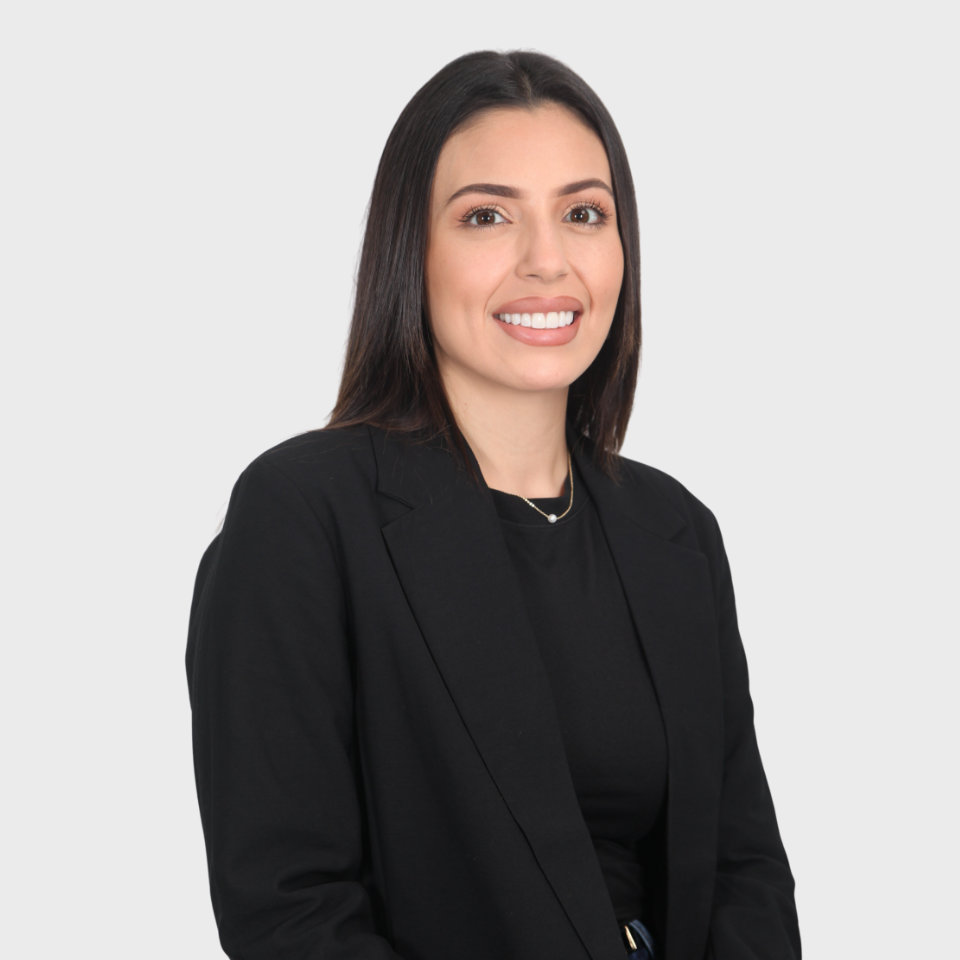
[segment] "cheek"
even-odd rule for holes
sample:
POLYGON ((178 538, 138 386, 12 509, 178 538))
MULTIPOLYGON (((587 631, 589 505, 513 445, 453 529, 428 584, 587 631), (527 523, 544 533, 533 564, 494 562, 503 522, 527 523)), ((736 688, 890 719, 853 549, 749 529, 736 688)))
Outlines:
POLYGON ((599 252, 592 263, 591 278, 591 294, 598 305, 602 305, 612 311, 618 299, 622 283, 624 266, 622 249, 619 242, 599 252))
POLYGON ((450 315, 453 302, 451 298, 455 295, 459 285, 456 270, 456 262, 443 250, 428 251, 425 266, 425 292, 427 317, 436 336, 437 327, 443 325, 444 318, 450 315))
POLYGON ((426 261, 426 292, 428 303, 428 316, 435 317, 440 310, 474 315, 483 313, 498 284, 502 269, 499 258, 493 250, 469 248, 465 250, 438 249, 428 254, 426 261))
POLYGON ((462 257, 452 256, 446 251, 437 251, 427 258, 425 279, 426 315, 435 344, 443 353, 456 353, 462 350, 473 335, 472 317, 476 312, 477 295, 475 291, 476 280, 462 257))

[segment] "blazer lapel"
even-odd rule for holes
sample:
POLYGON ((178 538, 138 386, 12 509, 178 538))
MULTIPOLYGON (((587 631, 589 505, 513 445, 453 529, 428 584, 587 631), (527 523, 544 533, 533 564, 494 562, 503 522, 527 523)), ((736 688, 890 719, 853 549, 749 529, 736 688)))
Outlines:
POLYGON ((572 783, 551 690, 515 578, 490 493, 459 468, 449 453, 435 444, 418 445, 372 431, 378 463, 380 492, 394 501, 393 517, 382 530, 403 589, 426 642, 483 761, 592 960, 609 960, 623 955, 610 900, 572 783))
POLYGON ((717 836, 717 814, 722 773, 721 684, 711 577, 705 556, 693 547, 682 544, 689 534, 684 520, 658 491, 632 474, 619 484, 607 477, 585 456, 577 456, 576 463, 594 501, 619 574, 660 705, 668 747, 667 844, 667 947, 669 957, 697 957, 703 954, 708 929, 717 836))

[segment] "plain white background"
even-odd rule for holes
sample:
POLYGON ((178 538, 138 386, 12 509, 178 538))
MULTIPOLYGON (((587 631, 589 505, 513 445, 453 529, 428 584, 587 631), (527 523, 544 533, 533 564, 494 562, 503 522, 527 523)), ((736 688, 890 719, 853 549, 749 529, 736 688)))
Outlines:
POLYGON ((958 238, 957 55, 946 3, 559 3, 328 5, 300 2, 6 3, 0 16, 3 510, 3 766, 4 956, 218 957, 194 790, 183 652, 193 576, 239 471, 264 448, 325 421, 335 393, 366 203, 382 144, 403 103, 445 62, 472 49, 536 48, 565 60, 592 84, 616 118, 634 167, 642 230, 645 350, 627 454, 673 473, 716 512, 726 537, 752 676, 760 742, 794 872, 806 955, 818 958, 956 956, 957 854, 955 697, 957 488, 955 403, 958 238))

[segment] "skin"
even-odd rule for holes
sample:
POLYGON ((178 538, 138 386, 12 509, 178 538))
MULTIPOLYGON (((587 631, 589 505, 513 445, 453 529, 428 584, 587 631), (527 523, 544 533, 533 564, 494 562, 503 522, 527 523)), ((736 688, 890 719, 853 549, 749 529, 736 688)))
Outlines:
POLYGON ((531 497, 558 495, 566 475, 565 411, 569 385, 592 363, 609 332, 623 277, 623 260, 606 153, 598 137, 576 115, 561 105, 547 104, 533 108, 499 108, 482 113, 450 137, 440 153, 431 195, 426 270, 428 312, 441 378, 457 422, 474 451, 488 486, 531 497), (494 318, 495 310, 523 297, 573 297, 583 305, 571 337, 559 344, 555 333, 529 335, 494 318))

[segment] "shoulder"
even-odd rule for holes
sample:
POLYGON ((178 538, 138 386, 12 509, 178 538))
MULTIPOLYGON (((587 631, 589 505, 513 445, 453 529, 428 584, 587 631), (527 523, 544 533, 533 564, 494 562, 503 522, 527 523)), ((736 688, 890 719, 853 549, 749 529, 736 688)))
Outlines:
POLYGON ((659 509, 677 516, 682 521, 693 541, 690 545, 710 553, 719 546, 720 533, 716 518, 711 509, 679 480, 665 471, 654 466, 624 457, 617 457, 618 474, 617 481, 619 485, 636 491, 637 495, 656 503, 659 509))
POLYGON ((662 498, 685 516, 694 513, 710 513, 709 508, 684 485, 680 480, 663 470, 648 464, 620 456, 616 461, 619 473, 618 482, 643 488, 662 498))
POLYGON ((240 474, 234 485, 225 521, 225 527, 242 514, 259 518, 259 523, 268 523, 280 516, 307 518, 311 516, 326 528, 333 524, 337 515, 357 504, 370 503, 376 490, 376 467, 368 427, 354 427, 317 429, 291 437, 267 449, 254 458, 240 474))
POLYGON ((321 428, 293 436, 267 449, 253 460, 248 468, 271 467, 280 471, 298 475, 320 472, 373 472, 373 463, 369 428, 363 425, 339 428, 321 428))
POLYGON ((660 533, 678 547, 696 552, 704 558, 711 578, 715 597, 718 603, 727 603, 732 593, 730 571, 722 534, 714 513, 682 483, 666 471, 621 456, 618 460, 619 472, 618 488, 626 499, 636 504, 634 517, 653 518, 660 527, 660 533))
POLYGON ((376 481, 376 469, 369 430, 366 426, 326 428, 309 431, 289 438, 264 451, 247 466, 240 478, 252 476, 277 483, 284 479, 309 499, 318 494, 367 488, 372 490, 376 481))

